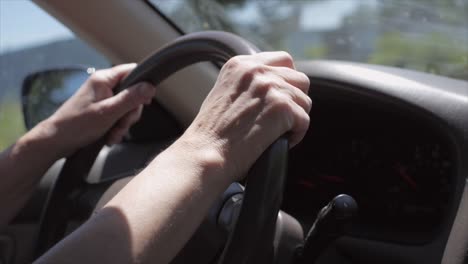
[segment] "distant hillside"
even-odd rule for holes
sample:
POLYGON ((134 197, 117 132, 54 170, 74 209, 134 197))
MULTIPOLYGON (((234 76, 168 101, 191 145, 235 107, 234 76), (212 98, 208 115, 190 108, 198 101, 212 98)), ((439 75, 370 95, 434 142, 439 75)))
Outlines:
POLYGON ((22 82, 25 76, 33 72, 45 69, 73 65, 80 65, 93 66, 97 68, 102 68, 110 65, 105 58, 95 51, 82 41, 78 39, 69 39, 53 42, 48 44, 6 53, 0 55, 0 102, 7 97, 16 100, 20 93, 22 82))

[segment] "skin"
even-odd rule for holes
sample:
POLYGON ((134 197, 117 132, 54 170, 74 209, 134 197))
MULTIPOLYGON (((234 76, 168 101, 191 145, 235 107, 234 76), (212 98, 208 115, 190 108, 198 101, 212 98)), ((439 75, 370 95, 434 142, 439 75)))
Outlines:
POLYGON ((24 205, 35 189, 42 176, 46 171, 56 160, 68 156, 83 146, 87 145, 101 137, 109 130, 107 141, 109 145, 119 142, 132 124, 139 119, 143 104, 149 104, 155 93, 155 89, 151 84, 143 83, 132 87, 126 91, 114 96, 112 89, 128 74, 135 68, 137 64, 125 64, 109 69, 95 72, 66 103, 49 118, 39 124, 23 136, 12 146, 0 154, 0 209, 0 226, 6 225, 24 205), (80 132, 79 137, 76 131, 80 132))
MULTIPOLYGON (((142 171, 131 180, 116 196, 79 228, 55 246, 36 262, 41 263, 72 263, 79 262, 146 263, 144 262, 168 263, 181 249, 202 221, 210 206, 231 182, 241 179, 259 156, 274 140, 287 132, 289 136, 291 147, 300 142, 304 136, 309 125, 309 113, 312 103, 308 96, 309 80, 304 74, 296 71, 291 56, 284 52, 267 52, 249 56, 236 56, 224 65, 212 90, 205 100, 198 115, 183 135, 172 145, 157 157, 142 171)), ((73 125, 63 120, 57 130, 65 129, 73 125)), ((91 118, 103 118, 101 114, 82 119, 90 122, 91 118)), ((110 111, 103 115, 119 116, 110 111)), ((63 136, 55 136, 50 140, 59 140, 63 136)), ((108 121, 106 128, 110 128, 112 123, 108 121)), ((80 98, 86 97, 84 92, 80 98)), ((84 102, 85 107, 90 105, 84 102)))

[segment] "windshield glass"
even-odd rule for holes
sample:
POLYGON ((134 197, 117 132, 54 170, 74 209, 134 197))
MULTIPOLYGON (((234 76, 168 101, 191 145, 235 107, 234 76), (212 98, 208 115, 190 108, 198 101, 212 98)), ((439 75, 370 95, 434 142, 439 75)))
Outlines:
POLYGON ((322 0, 300 1, 295 0, 271 1, 238 0, 149 0, 154 6, 186 33, 204 30, 223 30, 238 34, 251 41, 263 50, 286 50, 297 59, 328 59, 372 63, 411 69, 468 80, 468 0, 393 0, 389 1, 365 0, 322 0))

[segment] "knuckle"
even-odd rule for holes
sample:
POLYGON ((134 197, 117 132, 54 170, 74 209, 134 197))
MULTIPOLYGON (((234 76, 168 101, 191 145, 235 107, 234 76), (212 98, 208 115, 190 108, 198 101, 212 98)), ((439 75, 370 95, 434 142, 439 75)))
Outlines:
POLYGON ((247 64, 245 68, 244 66, 242 73, 241 72, 241 77, 243 81, 249 81, 253 80, 256 76, 256 73, 254 69, 253 71, 253 67, 249 65, 248 67, 247 64))
POLYGON ((252 71, 257 75, 262 75, 268 72, 269 70, 268 66, 264 64, 256 63, 251 66, 251 71, 252 71))
POLYGON ((272 101, 272 108, 276 111, 280 112, 281 113, 288 113, 292 112, 292 109, 290 100, 286 97, 280 94, 282 93, 278 92, 270 93, 272 92, 269 93, 272 101))
MULTIPOLYGON (((277 85, 273 80, 265 78, 256 78, 253 87, 253 91, 255 95, 259 96, 263 96, 267 94, 270 90, 271 90, 278 86, 277 85)), ((276 95, 273 95, 274 97, 277 96, 276 93, 273 93, 276 95)))
POLYGON ((130 106, 136 106, 142 103, 145 99, 145 95, 137 91, 142 87, 143 84, 138 84, 134 89, 133 91, 126 90, 127 92, 125 100, 127 100, 130 106))
POLYGON ((310 112, 310 111, 312 107, 313 103, 312 99, 308 96, 305 96, 306 104, 307 109, 306 110, 305 108, 306 112, 310 112))
POLYGON ((300 128, 298 128, 302 131, 307 131, 308 128, 310 123, 310 117, 307 113, 303 112, 303 113, 300 117, 300 128))
POLYGON ((249 84, 253 84, 255 91, 256 92, 257 92, 257 88, 267 88, 268 84, 264 82, 263 74, 264 74, 266 70, 264 65, 257 64, 251 63, 245 63, 241 69, 240 74, 240 79, 241 83, 245 84, 248 86, 249 84))
POLYGON ((243 62, 243 56, 235 56, 231 58, 225 63, 224 67, 228 69, 231 69, 239 67, 243 62))
POLYGON ((291 63, 293 62, 293 58, 288 52, 284 51, 281 51, 279 52, 281 57, 286 61, 291 63))
POLYGON ((304 73, 303 72, 299 72, 301 76, 301 81, 307 89, 309 88, 310 84, 310 80, 308 76, 304 73))
POLYGON ((301 111, 296 113, 294 127, 290 128, 293 133, 291 140, 292 138, 292 145, 294 145, 300 142, 306 134, 309 127, 310 122, 310 118, 308 114, 303 111, 301 111))
POLYGON ((106 104, 97 104, 95 105, 94 105, 90 108, 90 112, 97 115, 102 116, 107 116, 112 113, 112 108, 110 105, 106 104))
POLYGON ((106 80, 105 72, 102 71, 104 70, 99 70, 95 72, 90 75, 89 79, 92 85, 93 84, 98 85, 104 83, 106 80))
POLYGON ((258 63, 248 62, 244 62, 242 66, 243 74, 247 74, 256 75, 264 73, 265 71, 266 70, 264 65, 258 63))

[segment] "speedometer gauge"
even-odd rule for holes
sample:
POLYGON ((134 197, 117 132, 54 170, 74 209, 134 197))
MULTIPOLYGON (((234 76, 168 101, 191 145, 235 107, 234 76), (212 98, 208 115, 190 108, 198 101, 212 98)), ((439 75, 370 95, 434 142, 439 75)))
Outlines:
POLYGON ((423 143, 412 141, 405 144, 387 145, 374 142, 379 148, 379 152, 366 162, 376 164, 372 166, 363 166, 365 169, 355 168, 356 174, 349 185, 361 203, 361 207, 368 208, 361 213, 363 223, 370 225, 378 223, 384 226, 391 227, 404 231, 422 231, 430 229, 438 224, 447 206, 451 182, 450 178, 452 166, 448 152, 438 143, 423 143))
POLYGON ((300 219, 306 228, 312 223, 319 209, 335 196, 341 193, 352 195, 359 205, 359 213, 353 232, 366 237, 384 237, 392 240, 397 239, 399 233, 415 237, 431 234, 442 221, 449 204, 453 186, 453 179, 454 164, 449 145, 446 140, 432 129, 413 121, 391 114, 375 113, 371 115, 369 111, 356 108, 340 111, 340 107, 335 106, 324 113, 314 113, 322 119, 311 118, 312 129, 307 136, 304 144, 291 153, 290 168, 284 205, 283 209, 300 219))

